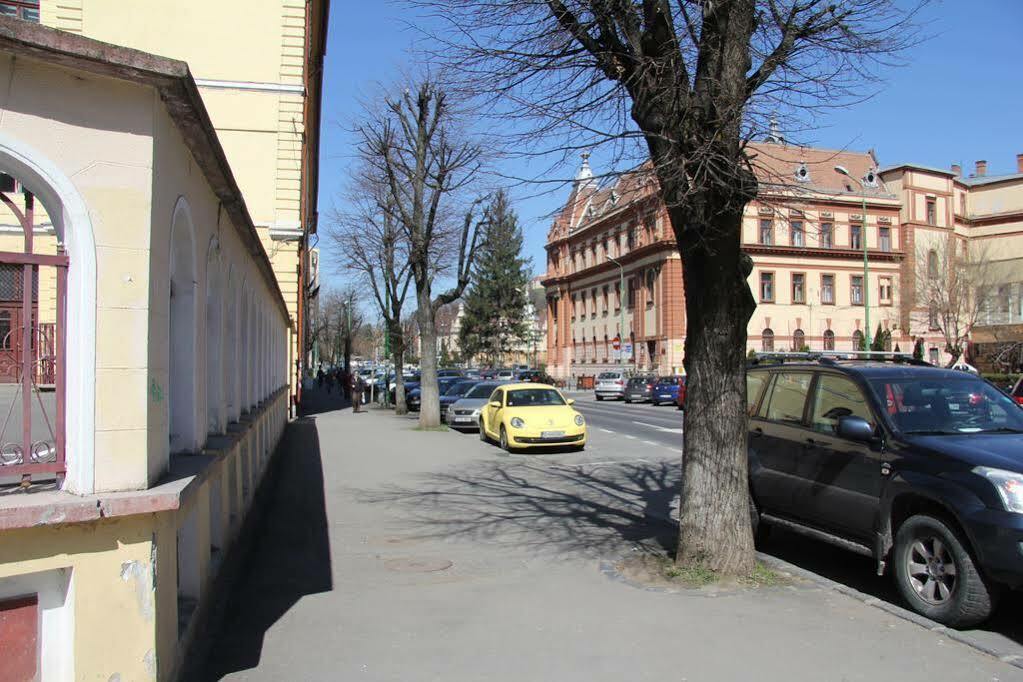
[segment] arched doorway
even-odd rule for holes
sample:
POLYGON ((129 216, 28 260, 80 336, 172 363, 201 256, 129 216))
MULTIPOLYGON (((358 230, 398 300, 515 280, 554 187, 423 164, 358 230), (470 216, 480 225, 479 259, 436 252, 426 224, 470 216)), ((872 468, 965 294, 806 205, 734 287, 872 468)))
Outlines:
POLYGON ((801 352, 806 345, 805 340, 805 334, 802 329, 798 329, 793 332, 792 351, 797 352, 801 352))
POLYGON ((823 350, 835 350, 835 333, 830 329, 826 329, 823 334, 823 350))
POLYGON ((762 332, 762 350, 765 352, 774 352, 774 334, 773 330, 769 328, 765 328, 762 332))
POLYGON ((170 454, 194 451, 198 445, 196 436, 195 343, 197 324, 195 309, 195 287, 194 228, 187 200, 181 197, 176 205, 172 221, 170 251, 170 290, 168 339, 169 343, 169 370, 168 391, 169 413, 169 440, 170 454))

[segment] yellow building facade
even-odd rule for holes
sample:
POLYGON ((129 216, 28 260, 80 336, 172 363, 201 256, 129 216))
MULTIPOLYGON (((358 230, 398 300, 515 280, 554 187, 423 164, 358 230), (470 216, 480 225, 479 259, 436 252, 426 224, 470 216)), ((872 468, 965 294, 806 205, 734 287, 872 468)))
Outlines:
POLYGON ((225 565, 238 560, 238 542, 289 416, 289 346, 294 343, 295 316, 265 245, 275 243, 254 218, 189 64, 16 18, 0 17, 0 77, 7 86, 0 96, 0 225, 0 331, 8 311, 10 348, 0 343, 0 367, 11 373, 0 384, 0 403, 9 419, 0 440, 0 680, 182 680, 189 653, 204 625, 225 565), (54 325, 56 344, 45 351, 38 340, 45 325, 54 325))
POLYGON ((287 302, 293 330, 289 349, 292 393, 297 400, 304 363, 304 331, 311 280, 308 260, 310 236, 316 232, 320 107, 329 0, 221 0, 205 3, 183 3, 177 0, 148 0, 141 2, 107 0, 41 0, 39 15, 43 24, 116 45, 125 46, 186 62, 199 90, 287 302))

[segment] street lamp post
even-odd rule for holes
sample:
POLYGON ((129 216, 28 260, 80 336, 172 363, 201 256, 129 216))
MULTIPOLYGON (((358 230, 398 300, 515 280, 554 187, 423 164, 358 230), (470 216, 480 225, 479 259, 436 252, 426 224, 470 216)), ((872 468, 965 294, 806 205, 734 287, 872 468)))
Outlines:
POLYGON ((624 267, 618 260, 608 255, 608 259, 616 265, 620 271, 620 279, 618 297, 618 301, 620 312, 619 350, 619 364, 624 365, 624 345, 625 307, 623 299, 625 295, 624 282, 624 267))
POLYGON ((852 176, 844 166, 836 165, 834 170, 856 182, 860 189, 862 203, 861 238, 862 244, 864 277, 862 293, 864 309, 865 329, 864 337, 866 348, 869 352, 871 345, 871 333, 869 299, 869 263, 867 245, 867 212, 866 189, 862 181, 852 176))

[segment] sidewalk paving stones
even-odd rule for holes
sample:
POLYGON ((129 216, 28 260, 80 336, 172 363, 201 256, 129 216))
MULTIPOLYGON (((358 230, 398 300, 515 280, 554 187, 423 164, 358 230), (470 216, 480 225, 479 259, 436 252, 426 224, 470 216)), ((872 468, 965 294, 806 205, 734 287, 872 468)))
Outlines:
POLYGON ((639 589, 625 581, 609 579, 608 563, 632 551, 667 552, 675 529, 666 522, 678 483, 677 460, 596 448, 583 453, 504 456, 471 434, 414 431, 415 422, 377 409, 358 416, 325 403, 288 428, 277 491, 267 515, 267 525, 230 600, 227 620, 213 647, 207 679, 256 680, 634 681, 729 680, 1023 680, 1021 668, 960 643, 947 630, 932 631, 808 579, 777 587, 725 591, 712 598, 700 591, 639 589))

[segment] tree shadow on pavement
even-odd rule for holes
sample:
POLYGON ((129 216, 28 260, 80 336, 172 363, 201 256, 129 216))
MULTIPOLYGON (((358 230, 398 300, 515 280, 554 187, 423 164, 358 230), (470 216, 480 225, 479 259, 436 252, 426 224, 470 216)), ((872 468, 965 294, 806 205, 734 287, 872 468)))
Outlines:
POLYGON ((335 385, 330 392, 324 387, 309 388, 303 390, 300 411, 301 416, 307 416, 345 409, 351 407, 351 401, 345 397, 344 392, 335 385))
POLYGON ((282 439, 275 465, 265 476, 270 486, 259 526, 252 529, 253 542, 245 555, 240 558, 241 568, 227 603, 223 621, 207 660, 203 680, 217 680, 229 673, 253 668, 260 662, 265 632, 302 597, 333 590, 331 560, 319 440, 315 419, 306 417, 289 424, 282 439))
POLYGON ((538 552, 561 554, 582 552, 591 556, 619 555, 633 546, 659 552, 673 551, 676 544, 676 526, 670 519, 671 502, 678 495, 680 476, 678 462, 591 464, 563 465, 504 460, 479 462, 455 471, 424 474, 414 487, 396 487, 375 491, 356 491, 360 501, 398 508, 420 538, 455 538, 512 545, 538 552))

